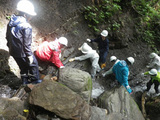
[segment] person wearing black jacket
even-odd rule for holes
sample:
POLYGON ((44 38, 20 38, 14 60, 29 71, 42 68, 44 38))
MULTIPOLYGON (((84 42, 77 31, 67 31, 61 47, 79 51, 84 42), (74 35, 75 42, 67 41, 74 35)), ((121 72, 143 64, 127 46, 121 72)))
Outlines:
POLYGON ((30 1, 26 0, 20 0, 17 5, 18 15, 13 14, 11 17, 9 22, 7 26, 6 38, 7 40, 7 47, 8 45, 10 55, 12 56, 18 65, 20 69, 21 78, 23 83, 23 84, 36 83, 34 84, 41 82, 41 80, 39 80, 39 76, 38 63, 31 49, 32 37, 32 28, 30 24, 28 22, 31 18, 31 16, 35 16, 36 14, 34 10, 34 6, 33 5, 30 1))
POLYGON ((101 36, 95 39, 87 39, 87 41, 93 43, 91 42, 96 42, 98 45, 99 54, 100 58, 99 61, 101 68, 101 69, 105 69, 103 68, 106 67, 106 59, 108 54, 109 48, 109 40, 107 39, 108 33, 108 31, 107 30, 103 30, 101 33, 101 36))

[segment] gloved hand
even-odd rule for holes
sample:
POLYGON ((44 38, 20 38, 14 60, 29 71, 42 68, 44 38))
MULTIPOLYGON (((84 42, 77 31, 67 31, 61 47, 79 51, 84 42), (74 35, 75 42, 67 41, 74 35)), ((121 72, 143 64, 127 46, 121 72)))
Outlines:
POLYGON ((102 76, 105 77, 105 75, 106 74, 102 73, 102 76))
POLYGON ((91 40, 89 39, 87 39, 87 42, 91 42, 91 40))
POLYGON ((65 66, 61 66, 60 68, 65 68, 65 66))
POLYGON ((78 50, 81 50, 81 47, 79 47, 78 50))
POLYGON ((73 62, 75 59, 76 58, 73 58, 69 59, 69 62, 73 62))
POLYGON ((144 75, 144 73, 141 73, 142 78, 144 75))
POLYGON ((128 86, 126 86, 127 89, 131 89, 130 88, 129 84, 128 86))
POLYGON ((149 68, 149 65, 145 66, 148 68, 149 68))
POLYGON ((61 59, 61 52, 59 55, 59 59, 61 59))
POLYGON ((28 56, 29 62, 31 65, 33 62, 33 56, 28 56))

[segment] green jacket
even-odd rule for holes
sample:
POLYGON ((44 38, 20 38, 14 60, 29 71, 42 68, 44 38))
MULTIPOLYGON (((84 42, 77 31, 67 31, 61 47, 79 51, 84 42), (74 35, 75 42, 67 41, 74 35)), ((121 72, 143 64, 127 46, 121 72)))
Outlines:
MULTIPOLYGON (((160 72, 157 72, 157 76, 151 76, 152 80, 152 83, 155 79, 156 80, 160 82, 160 72)), ((149 70, 148 72, 145 72, 144 75, 148 75, 149 74, 149 70)))

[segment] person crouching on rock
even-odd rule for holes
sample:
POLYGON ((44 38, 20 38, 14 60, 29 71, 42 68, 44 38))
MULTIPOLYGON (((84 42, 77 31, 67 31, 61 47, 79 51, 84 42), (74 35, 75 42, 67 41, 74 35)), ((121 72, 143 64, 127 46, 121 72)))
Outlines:
POLYGON ((97 52, 95 51, 97 50, 93 50, 87 43, 85 43, 79 48, 77 49, 82 50, 80 51, 86 55, 78 56, 80 57, 71 58, 69 61, 71 62, 75 60, 79 60, 80 61, 90 58, 90 59, 92 63, 91 75, 92 79, 95 79, 96 72, 99 72, 101 69, 98 63, 99 59, 99 56, 97 52))
POLYGON ((147 83, 147 87, 146 91, 149 91, 151 87, 151 86, 154 82, 155 87, 154 85, 154 88, 157 94, 159 93, 158 86, 159 88, 160 80, 160 71, 159 73, 156 69, 152 69, 149 71, 141 74, 144 76, 145 75, 150 75, 151 76, 151 80, 147 83))
POLYGON ((133 65, 134 61, 134 58, 133 57, 129 57, 125 60, 121 60, 113 66, 112 71, 115 75, 116 79, 120 84, 121 85, 122 85, 126 88, 130 95, 132 92, 132 91, 129 85, 128 81, 129 71, 129 67, 127 66, 132 65, 133 65))
POLYGON ((53 63, 54 64, 59 68, 64 68, 64 66, 61 61, 60 59, 61 57, 61 48, 65 47, 66 45, 67 47, 68 42, 67 38, 63 37, 60 37, 60 38, 50 42, 46 41, 45 41, 39 46, 38 47, 35 53, 38 58, 43 61, 48 61, 53 63))

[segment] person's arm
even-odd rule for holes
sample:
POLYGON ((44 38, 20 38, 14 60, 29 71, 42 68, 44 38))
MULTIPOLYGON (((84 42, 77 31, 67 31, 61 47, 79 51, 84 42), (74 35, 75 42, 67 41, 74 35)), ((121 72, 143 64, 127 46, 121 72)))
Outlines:
POLYGON ((90 58, 90 55, 89 54, 85 54, 87 55, 83 55, 78 57, 73 58, 76 60, 82 61, 83 60, 90 58))
POLYGON ((54 63, 58 68, 62 68, 60 67, 64 66, 59 58, 59 53, 56 51, 54 51, 52 57, 52 63, 54 63))
POLYGON ((22 30, 23 32, 23 48, 25 53, 27 57, 30 56, 34 55, 33 54, 31 49, 32 37, 32 28, 28 28, 30 27, 26 28, 22 30))
POLYGON ((123 82, 125 86, 126 86, 130 85, 128 83, 128 77, 129 71, 125 69, 125 70, 122 71, 123 82))

